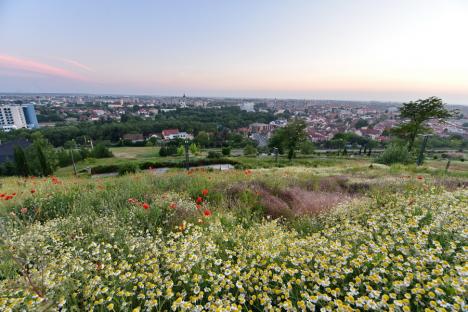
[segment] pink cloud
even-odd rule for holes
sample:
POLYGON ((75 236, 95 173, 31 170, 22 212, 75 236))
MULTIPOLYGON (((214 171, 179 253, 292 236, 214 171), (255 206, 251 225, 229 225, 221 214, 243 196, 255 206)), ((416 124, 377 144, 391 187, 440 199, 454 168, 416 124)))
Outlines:
POLYGON ((70 71, 61 68, 38 62, 30 60, 19 58, 13 56, 5 55, 0 54, 0 67, 24 71, 37 73, 45 75, 59 77, 76 80, 86 80, 86 78, 80 75, 70 71))
POLYGON ((69 59, 60 59, 64 62, 79 68, 90 72, 94 72, 94 70, 88 66, 81 63, 77 61, 69 59))

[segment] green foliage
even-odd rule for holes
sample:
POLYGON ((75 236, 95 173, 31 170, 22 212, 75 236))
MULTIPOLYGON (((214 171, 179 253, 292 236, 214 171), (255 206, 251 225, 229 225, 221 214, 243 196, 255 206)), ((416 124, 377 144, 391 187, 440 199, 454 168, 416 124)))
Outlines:
POLYGON ((177 155, 179 156, 183 156, 185 153, 185 149, 183 145, 180 145, 177 149, 177 155))
POLYGON ((224 147, 223 146, 222 151, 223 156, 230 156, 231 152, 231 148, 229 147, 224 147))
POLYGON ((297 119, 287 124, 285 127, 277 129, 270 140, 269 145, 271 148, 275 147, 279 148, 281 147, 288 151, 288 159, 290 160, 295 157, 295 153, 299 146, 306 140, 307 136, 306 130, 306 125, 305 120, 297 119))
POLYGON ((367 127, 369 124, 367 120, 363 119, 360 119, 356 122, 355 127, 357 129, 359 129, 363 127, 367 127))
POLYGON ((300 147, 301 153, 305 155, 310 155, 315 151, 315 147, 313 143, 311 141, 307 140, 300 145, 300 147))
POLYGON ((192 143, 191 145, 190 143, 189 149, 191 154, 194 155, 198 155, 200 152, 200 150, 197 144, 196 143, 192 143))
POLYGON ((113 155, 111 151, 103 144, 97 144, 91 151, 90 153, 91 157, 96 158, 106 158, 113 157, 113 155))
POLYGON ((393 130, 393 133, 401 138, 405 139, 408 143, 408 150, 411 151, 414 145, 417 135, 428 132, 430 129, 423 124, 432 119, 445 120, 456 115, 457 111, 448 111, 440 98, 434 97, 430 97, 426 99, 420 99, 416 101, 412 101, 404 104, 400 109, 400 117, 407 120, 393 130))
POLYGON ((222 154, 218 152, 214 151, 209 151, 207 157, 207 158, 212 159, 217 159, 222 158, 222 154))
POLYGON ((164 145, 166 146, 162 146, 159 151, 159 156, 164 157, 170 156, 177 155, 178 149, 178 147, 173 145, 164 145))
POLYGON ((20 147, 19 146, 15 146, 14 151, 14 160, 17 174, 23 176, 29 176, 31 172, 30 171, 29 167, 24 150, 20 147))
POLYGON ((250 145, 245 146, 244 151, 243 150, 244 154, 245 155, 249 155, 247 156, 256 155, 257 151, 257 148, 256 150, 255 146, 248 144, 250 145))
POLYGON ((138 170, 138 166, 134 163, 129 163, 131 162, 124 164, 120 166, 119 165, 118 174, 120 175, 124 175, 134 173, 138 170))
POLYGON ((411 160, 410 154, 406 147, 402 145, 392 144, 385 149, 385 151, 377 158, 376 162, 379 163, 389 165, 398 163, 402 163, 405 164, 410 162, 411 160))

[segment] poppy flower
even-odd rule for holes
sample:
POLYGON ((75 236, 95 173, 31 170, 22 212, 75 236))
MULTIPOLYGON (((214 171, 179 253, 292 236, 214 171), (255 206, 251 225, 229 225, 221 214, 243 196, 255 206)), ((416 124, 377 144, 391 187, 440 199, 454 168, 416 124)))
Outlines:
POLYGON ((212 212, 210 210, 206 209, 203 213, 205 217, 208 217, 212 215, 212 212))
POLYGON ((201 205, 200 204, 196 204, 196 208, 197 210, 201 208, 201 205))
POLYGON ((5 194, 0 194, 0 198, 5 197, 5 194))
POLYGON ((25 214, 29 211, 28 210, 26 207, 22 207, 24 208, 21 208, 20 212, 23 214, 25 214))
POLYGON ((423 176, 417 176, 417 179, 422 180, 423 178, 423 176))
POLYGON ((35 189, 31 189, 30 193, 31 192, 33 194, 37 191, 35 189))
POLYGON ((149 209, 150 205, 147 203, 143 203, 142 206, 145 210, 148 209, 149 209))
POLYGON ((202 195, 205 196, 207 196, 209 191, 207 190, 209 189, 203 189, 202 191, 202 195))
POLYGON ((196 203, 199 204, 203 201, 203 198, 199 196, 198 196, 196 200, 196 203))
POLYGON ((177 207, 176 203, 172 202, 171 202, 169 206, 170 208, 175 209, 177 207))
POLYGON ((16 196, 16 193, 13 193, 10 195, 15 196, 16 196))

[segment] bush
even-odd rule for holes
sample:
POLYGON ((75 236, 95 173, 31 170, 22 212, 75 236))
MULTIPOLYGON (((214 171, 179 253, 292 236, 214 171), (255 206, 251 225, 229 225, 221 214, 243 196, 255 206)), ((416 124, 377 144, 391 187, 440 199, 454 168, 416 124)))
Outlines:
POLYGON ((231 152, 231 148, 229 147, 223 147, 222 150, 222 154, 225 156, 230 156, 231 152))
POLYGON ((112 153, 105 145, 101 144, 97 144, 91 151, 90 153, 91 157, 96 158, 104 158, 113 157, 113 155, 112 153))
POLYGON ((207 157, 207 158, 212 159, 217 159, 222 158, 222 154, 218 152, 214 151, 209 151, 207 157))
POLYGON ((177 154, 177 146, 173 146, 171 145, 169 146, 162 146, 159 151, 159 154, 161 157, 172 156, 177 154))
POLYGON ((135 163, 125 163, 127 164, 120 165, 118 169, 118 174, 120 175, 124 175, 132 173, 134 173, 137 171, 138 167, 135 163))
POLYGON ((406 147, 401 145, 400 145, 393 144, 388 146, 382 154, 377 158, 376 162, 379 163, 389 165, 397 163, 401 163, 405 164, 410 162, 411 158, 409 153, 406 147))
POLYGON ((244 149, 244 155, 256 155, 257 151, 257 149, 252 145, 247 145, 244 149))

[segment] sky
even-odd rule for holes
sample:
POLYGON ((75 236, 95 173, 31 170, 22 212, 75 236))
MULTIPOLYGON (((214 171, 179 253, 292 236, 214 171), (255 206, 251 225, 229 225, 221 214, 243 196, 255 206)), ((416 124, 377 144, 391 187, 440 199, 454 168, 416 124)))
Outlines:
POLYGON ((0 0, 0 92, 50 92, 206 96, 405 101, 436 95, 451 104, 468 104, 468 0, 270 0, 169 0, 161 1, 75 0, 0 0))

